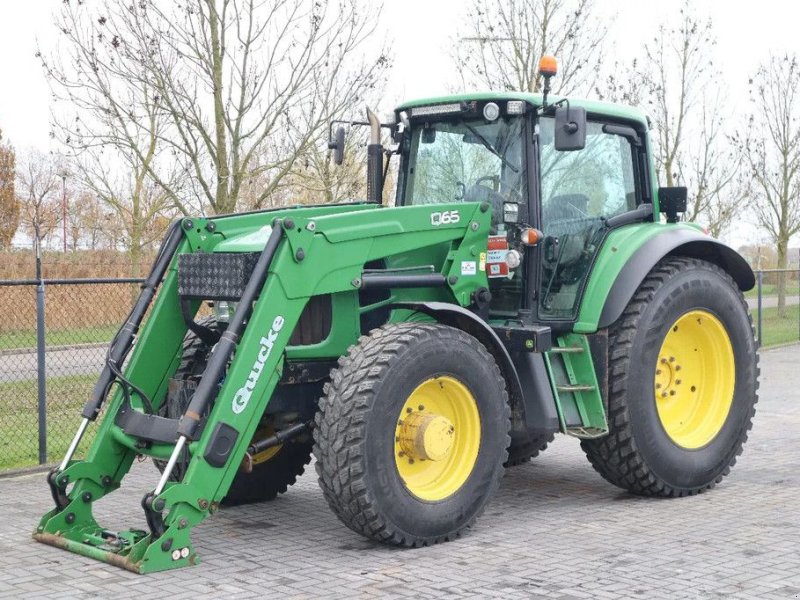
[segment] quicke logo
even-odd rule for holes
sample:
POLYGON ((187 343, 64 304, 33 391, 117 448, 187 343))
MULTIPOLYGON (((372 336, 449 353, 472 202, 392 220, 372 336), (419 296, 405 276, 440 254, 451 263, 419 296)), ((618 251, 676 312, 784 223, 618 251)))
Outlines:
POLYGON ((276 339, 284 324, 284 318, 280 315, 275 317, 270 330, 268 334, 260 339, 260 349, 247 380, 241 388, 235 393, 232 403, 232 409, 234 413, 239 414, 245 409, 251 397, 253 390, 261 375, 264 366, 272 351, 276 339))

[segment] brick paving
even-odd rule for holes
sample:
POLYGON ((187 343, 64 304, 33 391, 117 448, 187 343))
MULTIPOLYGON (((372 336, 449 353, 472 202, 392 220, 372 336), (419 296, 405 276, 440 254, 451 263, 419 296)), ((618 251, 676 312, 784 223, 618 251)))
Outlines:
MULTIPOLYGON (((800 345, 762 353, 762 392, 753 433, 737 466, 718 488, 700 496, 676 500, 653 500, 634 497, 609 485, 593 472, 574 439, 561 437, 542 456, 530 464, 509 471, 496 498, 474 528, 460 540, 432 548, 404 550, 374 544, 349 531, 328 511, 311 470, 285 495, 270 504, 223 510, 194 530, 194 541, 203 563, 194 568, 142 576, 31 541, 30 534, 40 515, 51 507, 42 473, 0 481, 0 597, 84 598, 169 597, 173 599, 215 597, 251 597, 322 598, 381 597, 548 598, 563 600, 582 598, 698 598, 775 599, 800 598, 800 360, 800 345)), ((99 503, 95 510, 99 521, 110 528, 145 527, 138 500, 157 481, 151 464, 136 465, 124 488, 99 503)))

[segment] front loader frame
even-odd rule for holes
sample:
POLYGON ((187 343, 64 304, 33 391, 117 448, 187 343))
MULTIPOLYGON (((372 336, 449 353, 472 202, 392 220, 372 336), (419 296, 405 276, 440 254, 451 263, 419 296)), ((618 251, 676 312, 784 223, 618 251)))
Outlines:
MULTIPOLYGON (((33 536, 38 540, 141 573, 184 567, 199 562, 190 538, 191 529, 215 511, 229 488, 282 373, 289 339, 309 298, 322 294, 354 294, 363 285, 364 265, 387 256, 435 245, 450 244, 439 278, 442 297, 463 307, 471 304, 474 291, 488 286, 484 272, 462 277, 462 261, 474 262, 485 247, 491 216, 486 204, 455 204, 387 209, 370 206, 319 207, 196 220, 185 219, 172 226, 154 267, 131 314, 112 344, 108 363, 83 413, 83 420, 63 462, 48 477, 56 506, 42 518, 33 536), (88 425, 95 419, 114 381, 127 381, 150 399, 155 414, 181 358, 181 344, 187 329, 180 307, 177 255, 192 252, 212 252, 219 242, 246 232, 263 232, 260 258, 238 307, 213 353, 188 409, 179 421, 158 427, 174 426, 175 438, 167 441, 138 435, 158 416, 146 415, 139 396, 118 390, 112 396, 93 443, 84 460, 73 460, 73 455, 88 425), (92 503, 118 488, 137 454, 168 460, 158 485, 142 499, 149 530, 111 532, 98 525, 92 514, 92 503), (119 426, 118 415, 125 405, 134 410, 141 428, 119 426), (434 224, 431 213, 456 209, 462 216, 459 222, 434 224), (148 306, 151 311, 124 370, 119 371, 148 306), (178 460, 189 461, 182 482, 170 481, 169 475, 178 460), (205 408, 214 402, 206 419, 205 408), (150 303, 162 278, 155 301, 150 303)), ((359 333, 355 326, 345 335, 334 336, 354 344, 359 333)), ((394 274, 389 283, 402 287, 403 274, 394 274)))

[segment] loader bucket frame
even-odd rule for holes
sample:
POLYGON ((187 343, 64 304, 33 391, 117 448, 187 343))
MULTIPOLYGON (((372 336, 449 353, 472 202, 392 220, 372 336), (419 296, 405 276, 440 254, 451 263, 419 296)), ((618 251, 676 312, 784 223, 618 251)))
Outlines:
MULTIPOLYGON (((154 266, 131 313, 112 343, 107 364, 83 411, 83 420, 63 462, 47 476, 56 507, 43 516, 33 535, 39 541, 144 574, 196 564, 200 561, 191 541, 191 530, 216 510, 229 489, 282 373, 289 339, 309 299, 320 294, 357 294, 366 277, 389 289, 424 285, 439 290, 432 296, 462 306, 470 305, 475 290, 487 287, 485 274, 461 277, 462 261, 475 261, 476 252, 486 244, 491 213, 487 204, 451 204, 389 208, 361 204, 298 208, 204 219, 182 219, 171 226, 154 266), (189 253, 210 253, 223 240, 244 236, 261 251, 257 264, 227 329, 221 336, 187 410, 179 420, 155 416, 181 358, 181 343, 188 328, 181 310, 177 257, 189 253), (138 454, 169 461, 157 486, 141 499, 149 530, 108 531, 95 521, 92 504, 117 489, 138 454), (412 281, 418 274, 396 274, 382 280, 364 272, 364 264, 396 254, 442 244, 450 247, 440 271, 412 281), (72 458, 83 435, 98 415, 106 397, 110 397, 93 443, 83 461, 72 458), (152 400, 152 414, 148 414, 139 394, 109 389, 122 379, 152 400), (431 214, 444 210, 459 211, 462 216, 458 223, 436 223, 431 214), (181 482, 170 481, 169 476, 177 461, 189 462, 181 482), (131 349, 147 309, 150 314, 131 349), (211 405, 207 419, 201 417, 211 405)), ((347 345, 354 343, 360 333, 357 315, 330 336, 347 345)), ((192 315, 201 302, 194 299, 191 304, 192 315)))

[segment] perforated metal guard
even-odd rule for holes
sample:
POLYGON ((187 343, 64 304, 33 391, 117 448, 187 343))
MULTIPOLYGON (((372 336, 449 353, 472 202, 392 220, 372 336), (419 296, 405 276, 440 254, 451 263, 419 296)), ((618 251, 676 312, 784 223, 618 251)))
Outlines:
POLYGON ((260 253, 192 253, 194 254, 180 254, 178 266, 178 287, 180 296, 187 298, 219 300, 236 300, 241 297, 258 259, 260 253))

